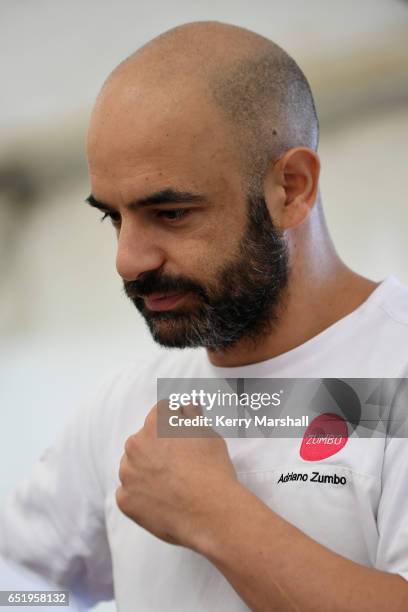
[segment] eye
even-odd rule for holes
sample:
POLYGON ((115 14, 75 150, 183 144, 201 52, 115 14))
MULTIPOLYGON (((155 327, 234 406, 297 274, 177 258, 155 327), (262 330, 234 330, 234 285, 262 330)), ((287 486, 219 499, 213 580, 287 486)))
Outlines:
POLYGON ((112 221, 111 222, 114 226, 118 226, 120 223, 120 215, 117 213, 115 213, 105 212, 101 218, 101 222, 108 218, 112 221))
POLYGON ((182 219, 186 217, 191 211, 191 209, 188 209, 185 208, 181 209, 161 210, 157 212, 157 217, 160 218, 165 218, 166 220, 173 221, 177 221, 182 219))

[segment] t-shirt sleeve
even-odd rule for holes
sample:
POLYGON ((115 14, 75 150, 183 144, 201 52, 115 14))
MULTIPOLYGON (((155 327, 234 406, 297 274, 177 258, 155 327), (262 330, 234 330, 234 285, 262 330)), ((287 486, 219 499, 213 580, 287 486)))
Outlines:
POLYGON ((35 465, 31 474, 20 483, 6 498, 0 509, 0 555, 22 565, 70 591, 86 606, 93 605, 99 601, 113 599, 112 565, 104 518, 104 494, 96 463, 93 435, 94 428, 98 425, 99 409, 103 407, 104 390, 100 390, 90 401, 76 409, 54 444, 45 451, 35 465))
POLYGON ((382 491, 378 511, 377 522, 379 537, 376 564, 377 569, 397 574, 408 580, 408 438, 395 438, 387 439, 382 475, 382 491))

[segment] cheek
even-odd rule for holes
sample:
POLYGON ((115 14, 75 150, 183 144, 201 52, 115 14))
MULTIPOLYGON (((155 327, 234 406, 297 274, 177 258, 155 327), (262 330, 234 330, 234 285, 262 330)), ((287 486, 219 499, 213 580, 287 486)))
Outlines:
POLYGON ((223 239, 218 240, 215 238, 204 242, 197 243, 186 248, 182 257, 169 268, 169 273, 179 274, 208 287, 213 286, 218 286, 219 279, 219 275, 225 266, 233 260, 237 253, 237 245, 233 246, 230 244, 226 245, 223 239))
POLYGON ((177 250, 177 256, 173 258, 173 262, 178 268, 180 273, 184 275, 201 281, 213 278, 215 272, 220 265, 225 254, 218 241, 214 238, 206 240, 194 240, 188 241, 184 244, 179 244, 177 250))
POLYGON ((211 218, 197 224, 195 228, 184 231, 176 232, 171 236, 167 236, 164 250, 167 255, 169 270, 188 276, 194 277, 198 280, 213 279, 216 272, 233 259, 239 254, 239 246, 246 229, 246 216, 242 214, 231 215, 227 210, 223 209, 219 214, 211 214, 211 218))

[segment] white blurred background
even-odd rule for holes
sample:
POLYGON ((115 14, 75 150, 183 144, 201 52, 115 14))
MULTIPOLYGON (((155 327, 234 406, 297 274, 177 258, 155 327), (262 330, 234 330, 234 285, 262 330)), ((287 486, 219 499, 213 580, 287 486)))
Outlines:
MULTIPOLYGON (((345 0, 331 3, 326 0, 222 0, 191 3, 187 0, 111 1, 40 0, 23 2, 2 0, 0 8, 1 94, 0 133, 0 407, 1 411, 0 500, 27 473, 44 448, 51 443, 80 397, 92 390, 110 370, 140 354, 147 356, 157 351, 133 306, 125 298, 114 268, 115 241, 111 227, 99 224, 97 214, 83 203, 89 192, 84 155, 84 141, 90 109, 101 84, 113 67, 148 39, 173 26, 187 21, 214 19, 247 27, 276 41, 295 57, 312 84, 321 121, 322 193, 329 225, 341 256, 357 271, 379 281, 391 273, 408 283, 408 188, 407 184, 408 104, 408 3, 396 0, 345 0)), ((101 604, 97 610, 113 610, 113 604, 101 604)))

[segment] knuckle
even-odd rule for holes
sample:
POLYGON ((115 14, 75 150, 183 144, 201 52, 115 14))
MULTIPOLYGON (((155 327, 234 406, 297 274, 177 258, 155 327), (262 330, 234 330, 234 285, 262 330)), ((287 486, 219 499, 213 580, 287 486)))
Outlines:
POLYGON ((124 484, 129 481, 130 471, 125 457, 121 460, 119 468, 119 477, 120 481, 124 484))
POLYGON ((132 452, 134 452, 137 442, 135 435, 130 435, 127 439, 124 446, 125 454, 128 455, 132 454, 132 452))
POLYGON ((117 505, 121 511, 125 513, 128 509, 129 503, 129 497, 125 489, 121 486, 116 490, 116 501, 117 505))

